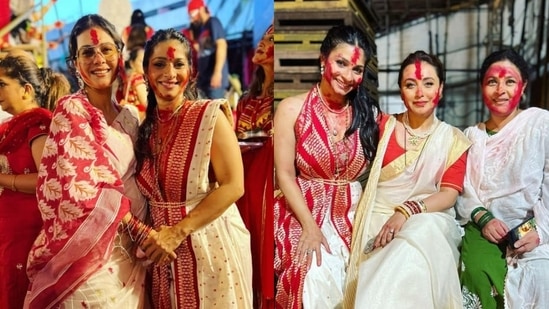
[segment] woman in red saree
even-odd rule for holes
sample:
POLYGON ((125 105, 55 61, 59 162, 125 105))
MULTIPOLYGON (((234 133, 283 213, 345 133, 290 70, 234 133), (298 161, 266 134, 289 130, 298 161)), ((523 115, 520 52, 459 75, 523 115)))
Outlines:
POLYGON ((137 246, 147 237, 155 234, 137 220, 143 220, 146 215, 145 201, 138 189, 135 180, 135 158, 132 145, 136 137, 139 121, 137 108, 130 105, 121 106, 112 98, 113 84, 123 66, 121 52, 123 44, 113 25, 99 15, 85 15, 76 22, 70 34, 68 64, 78 78, 81 89, 77 92, 60 99, 53 115, 50 131, 46 140, 38 176, 37 191, 38 204, 44 223, 29 255, 27 272, 30 280, 29 291, 25 300, 25 308, 143 308, 145 304, 145 268, 135 256, 137 246))
POLYGON ((40 230, 42 223, 36 197, 36 186, 39 163, 51 120, 51 111, 54 107, 59 96, 69 93, 70 87, 68 80, 62 75, 47 68, 39 68, 31 57, 23 51, 13 50, 0 60, 0 104, 3 110, 14 116, 0 124, 0 257, 0 308, 22 308, 29 282, 26 273, 26 262, 31 246, 40 230))
POLYGON ((329 30, 320 48, 320 59, 322 80, 307 93, 284 99, 279 105, 275 114, 274 154, 277 179, 282 195, 277 196, 275 202, 276 245, 275 266, 278 277, 276 296, 277 308, 335 308, 343 300, 343 288, 351 238, 353 214, 362 189, 358 179, 366 170, 376 151, 379 134, 377 119, 380 112, 378 104, 369 98, 362 81, 366 71, 366 63, 370 58, 370 48, 363 33, 351 26, 338 26, 329 30))
POLYGON ((230 111, 227 100, 197 100, 197 92, 192 80, 191 47, 181 32, 174 29, 157 31, 146 45, 144 57, 144 69, 150 88, 146 118, 140 129, 136 153, 138 157, 138 186, 148 201, 154 227, 159 231, 158 238, 145 240, 144 247, 147 256, 154 257, 162 254, 162 250, 175 251, 177 258, 165 260, 170 264, 156 265, 152 268, 152 300, 155 308, 240 308, 244 309, 252 307, 250 236, 234 203, 243 194, 243 173, 242 162, 236 136, 229 120, 230 111))
POLYGON ((242 157, 244 165, 244 173, 245 187, 244 196, 237 201, 237 205, 251 237, 253 270, 254 308, 274 308, 274 258, 273 191, 274 169, 272 131, 272 117, 274 105, 274 29, 272 25, 267 30, 256 48, 252 61, 257 67, 249 90, 239 101, 237 108, 236 132, 241 144, 242 157))

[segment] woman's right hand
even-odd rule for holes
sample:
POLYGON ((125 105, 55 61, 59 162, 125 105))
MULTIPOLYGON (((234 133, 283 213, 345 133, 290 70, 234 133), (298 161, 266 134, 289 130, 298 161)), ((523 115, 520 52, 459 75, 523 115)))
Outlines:
POLYGON ((303 261, 307 263, 307 269, 310 269, 312 262, 312 257, 314 253, 316 256, 317 266, 321 266, 322 261, 321 250, 321 245, 323 245, 328 253, 332 254, 327 241, 327 240, 321 231, 319 227, 315 224, 311 224, 311 225, 303 228, 301 236, 298 244, 296 253, 298 261, 303 261))
POLYGON ((504 241, 506 237, 509 230, 504 222, 496 218, 494 218, 487 223, 482 229, 482 234, 484 238, 493 243, 498 244, 503 241, 504 241))
POLYGON ((141 247, 148 259, 152 261, 157 264, 167 264, 173 261, 177 256, 174 251, 177 247, 173 248, 172 241, 166 241, 167 238, 172 238, 166 236, 167 229, 165 227, 161 227, 159 231, 152 230, 147 238, 143 243, 141 247))

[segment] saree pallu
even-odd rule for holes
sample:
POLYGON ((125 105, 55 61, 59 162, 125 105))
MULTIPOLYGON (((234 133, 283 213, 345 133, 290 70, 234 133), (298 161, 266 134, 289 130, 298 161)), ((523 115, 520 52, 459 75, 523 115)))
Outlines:
MULTIPOLYGON (((154 308, 164 309, 171 308, 187 309, 200 308, 240 308, 244 309, 252 307, 252 266, 249 234, 234 203, 220 217, 189 235, 176 250, 177 259, 168 266, 152 265, 152 299, 154 308)), ((157 149, 152 158, 145 160, 137 179, 140 189, 148 200, 154 227, 163 225, 172 226, 179 222, 217 186, 216 182, 211 180, 210 167, 211 143, 219 109, 227 106, 227 100, 200 100, 186 103, 171 121, 167 139, 160 150, 156 147, 158 127, 156 127, 150 141, 152 149, 157 149)))
MULTIPOLYGON (((117 229, 122 218, 129 210, 142 220, 145 216, 144 200, 138 190, 134 179, 135 163, 133 143, 137 135, 138 119, 136 107, 120 107, 113 102, 113 107, 121 111, 109 127, 100 110, 91 105, 86 96, 80 92, 62 98, 57 105, 46 141, 38 174, 37 189, 38 204, 44 223, 29 255, 27 272, 30 280, 29 291, 25 300, 25 308, 59 308, 65 299, 78 291, 79 287, 101 270, 110 260, 116 243, 117 229)), ((124 260, 136 272, 141 272, 142 277, 119 273, 124 279, 116 294, 123 300, 126 295, 137 300, 128 303, 138 303, 141 309, 144 297, 142 288, 145 269, 140 263, 124 260)), ((117 302, 117 307, 124 307, 126 302, 117 302)), ((83 297, 81 305, 88 306, 83 297)))
POLYGON ((461 238, 461 233, 452 208, 442 212, 418 214, 410 217, 388 245, 370 252, 365 252, 368 241, 375 238, 381 228, 394 213, 394 207, 408 200, 423 199, 430 195, 439 191, 442 177, 447 168, 457 161, 469 147, 470 143, 458 129, 440 122, 432 134, 417 149, 408 151, 382 168, 381 164, 397 119, 390 117, 382 136, 365 191, 357 209, 346 289, 344 308, 446 308, 462 308, 461 295, 457 269, 459 254, 457 248, 461 238))
MULTIPOLYGON (((286 308, 301 309, 302 305, 306 308, 322 308, 326 302, 339 303, 341 298, 329 299, 334 289, 342 296, 342 282, 338 283, 337 277, 341 277, 340 269, 344 269, 347 262, 346 256, 350 246, 352 227, 352 194, 359 194, 361 187, 355 181, 365 170, 367 163, 359 141, 358 130, 338 143, 343 143, 346 150, 340 153, 330 139, 328 122, 323 114, 323 108, 320 102, 318 93, 315 86, 309 93, 295 123, 297 183, 316 223, 322 229, 330 228, 335 236, 333 252, 340 248, 343 252, 333 261, 334 269, 333 280, 326 282, 310 282, 305 286, 316 287, 324 286, 326 290, 304 292, 305 280, 316 281, 320 276, 307 277, 306 263, 296 260, 296 248, 302 232, 301 226, 283 195, 277 196, 275 200, 275 240, 276 244, 275 271, 278 276, 276 295, 276 308, 286 308), (303 303, 303 294, 317 295, 314 303, 303 303), (333 281, 335 286, 325 287, 333 281)), ((332 270, 329 263, 323 259, 321 270, 314 270, 325 273, 328 278, 332 270)), ((322 249, 321 253, 326 257, 328 253, 322 249)))

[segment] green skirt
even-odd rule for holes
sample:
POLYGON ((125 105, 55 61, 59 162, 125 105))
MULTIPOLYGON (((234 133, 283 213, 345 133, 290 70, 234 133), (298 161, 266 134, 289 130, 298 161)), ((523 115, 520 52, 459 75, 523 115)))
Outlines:
POLYGON ((462 288, 464 308, 468 309, 471 308, 494 309, 504 308, 504 283, 507 270, 507 266, 505 258, 505 244, 501 245, 497 245, 490 242, 483 237, 478 227, 470 221, 465 227, 465 235, 463 238, 461 250, 461 258, 460 279, 462 288))

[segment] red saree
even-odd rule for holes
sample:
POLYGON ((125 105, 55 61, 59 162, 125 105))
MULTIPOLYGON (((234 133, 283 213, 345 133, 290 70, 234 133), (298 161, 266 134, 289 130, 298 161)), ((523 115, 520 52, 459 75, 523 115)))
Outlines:
POLYGON ((253 148, 242 153, 245 176, 245 194, 236 202, 244 222, 250 233, 251 239, 253 270, 254 307, 263 309, 274 308, 274 253, 273 196, 274 164, 272 130, 272 123, 273 97, 257 98, 243 97, 237 106, 236 132, 239 137, 242 133, 259 131, 267 133, 269 136, 263 140, 264 145, 258 148, 253 148))
MULTIPOLYGON (((36 195, 13 191, 8 188, 0 187, 0 257, 0 308, 22 308, 29 282, 26 273, 27 258, 32 245, 42 226, 42 219, 38 209, 36 195)), ((31 151, 31 142, 37 137, 47 134, 51 119, 51 112, 41 108, 35 108, 15 116, 0 125, 0 173, 16 175, 38 173, 31 151)))

